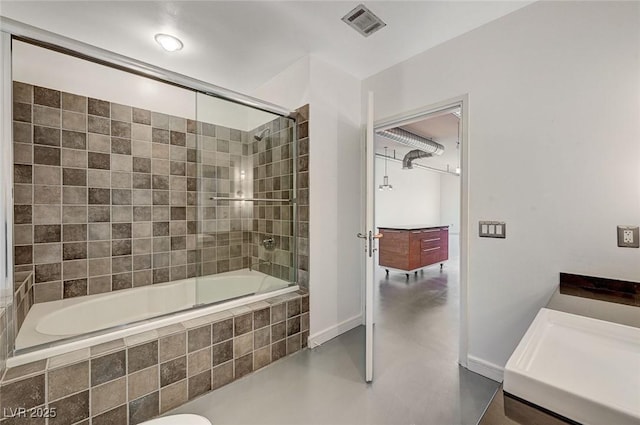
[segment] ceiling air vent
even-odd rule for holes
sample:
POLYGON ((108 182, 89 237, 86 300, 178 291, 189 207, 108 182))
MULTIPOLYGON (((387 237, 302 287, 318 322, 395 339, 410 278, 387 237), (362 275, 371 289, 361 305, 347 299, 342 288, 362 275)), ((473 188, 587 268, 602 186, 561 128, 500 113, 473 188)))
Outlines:
POLYGON ((384 22, 372 12, 362 4, 360 4, 341 19, 358 32, 365 37, 369 36, 380 29, 386 26, 384 22))

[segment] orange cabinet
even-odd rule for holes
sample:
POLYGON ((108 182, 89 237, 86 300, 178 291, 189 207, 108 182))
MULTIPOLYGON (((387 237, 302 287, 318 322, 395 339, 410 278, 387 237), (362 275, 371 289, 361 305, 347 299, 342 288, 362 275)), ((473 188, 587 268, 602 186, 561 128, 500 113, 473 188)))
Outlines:
POLYGON ((379 239, 379 266, 401 270, 409 272, 431 265, 444 262, 448 259, 448 226, 400 226, 398 227, 380 227, 379 230, 383 237, 379 239))

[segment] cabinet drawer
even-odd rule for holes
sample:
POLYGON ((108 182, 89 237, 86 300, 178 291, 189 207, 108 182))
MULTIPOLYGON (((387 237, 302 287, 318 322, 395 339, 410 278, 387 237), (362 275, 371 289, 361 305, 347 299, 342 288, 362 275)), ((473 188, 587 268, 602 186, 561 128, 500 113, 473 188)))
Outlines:
POLYGON ((442 230, 439 228, 432 228, 428 229, 423 229, 421 230, 422 236, 426 238, 427 237, 430 235, 435 235, 431 237, 435 237, 439 235, 439 232, 442 230))
POLYGON ((440 237, 436 237, 435 235, 431 235, 426 238, 423 237, 422 241, 421 239, 421 249, 423 249, 434 248, 442 245, 442 241, 440 237))
POLYGON ((433 248, 423 249, 421 253, 421 258, 422 266, 427 266, 438 262, 440 258, 440 248, 438 247, 433 248))

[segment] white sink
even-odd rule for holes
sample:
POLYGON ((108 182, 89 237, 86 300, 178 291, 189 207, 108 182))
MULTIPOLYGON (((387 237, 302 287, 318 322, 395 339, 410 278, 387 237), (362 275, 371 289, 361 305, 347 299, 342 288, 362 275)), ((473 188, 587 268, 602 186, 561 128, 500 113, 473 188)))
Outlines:
POLYGON ((640 425, 640 329, 614 323, 543 308, 539 312, 510 358, 505 368, 503 389, 508 393, 585 425, 615 424, 620 425, 640 425))

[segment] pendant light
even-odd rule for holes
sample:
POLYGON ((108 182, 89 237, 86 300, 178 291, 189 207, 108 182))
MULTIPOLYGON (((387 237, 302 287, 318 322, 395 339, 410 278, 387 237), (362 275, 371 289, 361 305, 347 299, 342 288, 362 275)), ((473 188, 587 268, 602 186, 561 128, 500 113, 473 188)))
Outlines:
POLYGON ((387 153, 387 147, 384 147, 385 155, 384 153, 385 158, 384 162, 385 168, 385 174, 383 177, 383 184, 379 185, 379 189, 380 191, 387 190, 392 190, 393 186, 389 184, 388 178, 387 167, 387 162, 388 158, 387 153))

